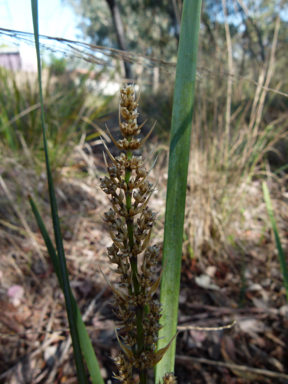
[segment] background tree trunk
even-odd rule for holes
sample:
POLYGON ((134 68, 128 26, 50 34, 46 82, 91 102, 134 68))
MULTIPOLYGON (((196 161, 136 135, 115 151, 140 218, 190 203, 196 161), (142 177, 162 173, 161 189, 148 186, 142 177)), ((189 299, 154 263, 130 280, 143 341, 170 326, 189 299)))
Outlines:
MULTIPOLYGON (((124 29, 119 9, 118 5, 116 1, 117 0, 106 0, 108 4, 111 11, 113 22, 115 29, 117 37, 118 44, 120 49, 124 51, 127 51, 127 46, 125 36, 124 29)), ((124 60, 125 74, 126 78, 132 80, 133 78, 132 74, 131 65, 130 63, 124 60)))

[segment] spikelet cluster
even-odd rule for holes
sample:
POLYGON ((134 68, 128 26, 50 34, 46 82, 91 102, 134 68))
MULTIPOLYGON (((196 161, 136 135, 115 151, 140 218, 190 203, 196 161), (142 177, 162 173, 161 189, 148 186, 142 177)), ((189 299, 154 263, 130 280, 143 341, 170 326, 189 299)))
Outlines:
POLYGON ((157 263, 160 253, 159 246, 149 244, 152 228, 157 215, 149 208, 148 204, 155 187, 147 178, 149 173, 144 166, 145 162, 141 156, 134 156, 132 151, 140 149, 150 135, 155 125, 143 140, 134 137, 140 134, 142 126, 137 125, 139 99, 136 99, 133 86, 125 85, 120 89, 119 114, 119 128, 123 138, 116 141, 107 129, 112 141, 121 152, 119 156, 114 157, 104 143, 105 148, 109 158, 109 166, 104 154, 108 176, 100 180, 102 190, 108 195, 112 206, 109 211, 104 214, 104 220, 107 225, 113 243, 107 250, 108 257, 111 263, 115 265, 115 271, 120 275, 120 283, 118 287, 110 286, 115 294, 115 302, 118 308, 116 313, 122 324, 123 342, 118 339, 123 352, 115 360, 119 374, 114 376, 125 384, 132 383, 132 367, 137 368, 141 373, 159 362, 170 345, 156 352, 156 345, 158 332, 161 328, 159 321, 161 317, 161 304, 152 297, 159 285, 161 276, 155 276, 157 263), (139 257, 142 253, 141 264, 139 266, 139 257))
MULTIPOLYGON (((177 382, 176 378, 172 372, 170 373, 166 373, 162 379, 162 384, 177 384, 177 382)), ((160 381, 159 384, 161 384, 160 381)))

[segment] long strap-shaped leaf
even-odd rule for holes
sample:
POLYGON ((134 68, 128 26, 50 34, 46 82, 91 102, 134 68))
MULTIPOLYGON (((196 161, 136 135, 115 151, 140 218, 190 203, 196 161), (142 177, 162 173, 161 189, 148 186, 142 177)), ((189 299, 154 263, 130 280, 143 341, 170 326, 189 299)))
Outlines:
POLYGON ((77 314, 75 308, 72 303, 70 292, 70 287, 66 263, 61 233, 56 200, 53 183, 50 167, 45 129, 44 112, 41 75, 41 67, 39 43, 38 16, 38 0, 31 0, 31 3, 33 22, 35 43, 36 47, 38 71, 39 92, 40 96, 41 112, 44 147, 47 176, 48 181, 51 212, 53 224, 55 240, 59 261, 61 285, 64 294, 68 319, 76 365, 78 379, 81 384, 87 383, 87 377, 85 371, 77 328, 77 314))
MULTIPOLYGON (((190 143, 196 71, 199 29, 200 24, 201 0, 184 0, 182 15, 180 38, 176 72, 176 80, 174 94, 170 146, 168 177, 163 256, 163 264, 167 261, 162 278, 160 299, 163 306, 163 316, 161 320, 163 327, 159 334, 161 338, 158 343, 158 349, 165 347, 176 333, 177 327, 178 301, 179 294, 184 216, 190 143)), ((174 371, 175 349, 175 340, 156 368, 156 384, 166 373, 174 371)))
MULTIPOLYGON (((81 346, 87 365, 91 378, 93 384, 104 384, 100 371, 99 365, 90 339, 83 321, 78 307, 74 297, 71 291, 70 291, 72 303, 76 310, 77 316, 76 322, 81 346)), ((43 238, 55 271, 60 285, 62 290, 61 274, 58 257, 57 256, 56 251, 51 240, 44 223, 34 202, 30 196, 29 200, 35 217, 43 238)))
POLYGON ((277 226, 273 211, 273 209, 267 184, 266 182, 263 182, 262 186, 264 198, 266 205, 267 211, 271 224, 274 233, 276 245, 277 246, 279 261, 284 283, 284 286, 286 291, 287 303, 288 301, 288 272, 286 260, 283 249, 281 243, 277 226))

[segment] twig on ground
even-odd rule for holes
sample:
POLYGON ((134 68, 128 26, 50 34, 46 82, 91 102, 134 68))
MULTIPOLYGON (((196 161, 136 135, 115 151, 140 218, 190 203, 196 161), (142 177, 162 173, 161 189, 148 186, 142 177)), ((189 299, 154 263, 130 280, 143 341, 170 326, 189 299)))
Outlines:
POLYGON ((215 327, 211 327, 193 326, 189 325, 183 326, 178 326, 177 329, 179 331, 191 330, 208 331, 218 331, 231 328, 236 324, 236 320, 233 320, 232 323, 224 326, 215 327))
POLYGON ((254 373, 254 374, 266 376, 274 378, 282 378, 287 380, 288 379, 288 375, 286 374, 271 371, 263 369, 255 368, 254 368, 247 366, 215 361, 203 358, 199 358, 188 356, 182 356, 176 355, 176 363, 183 364, 187 367, 192 363, 205 364, 224 367, 228 368, 232 370, 243 371, 254 373))

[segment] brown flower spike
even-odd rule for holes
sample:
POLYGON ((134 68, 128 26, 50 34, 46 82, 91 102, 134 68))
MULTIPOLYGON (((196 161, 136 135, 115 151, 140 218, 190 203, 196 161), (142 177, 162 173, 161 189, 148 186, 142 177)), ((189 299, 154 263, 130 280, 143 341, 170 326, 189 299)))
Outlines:
MULTIPOLYGON (((133 86, 125 84, 120 91, 119 120, 119 126, 123 139, 116 141, 112 136, 107 128, 110 137, 121 153, 118 157, 113 157, 104 142, 106 151, 111 161, 109 166, 104 155, 109 177, 100 180, 102 189, 109 197, 112 207, 109 211, 104 214, 104 220, 107 224, 113 243, 107 249, 109 261, 116 265, 116 271, 120 276, 120 283, 118 287, 111 287, 115 295, 115 299, 118 309, 116 314, 122 323, 121 329, 125 335, 122 342, 118 337, 119 343, 123 352, 114 360, 120 373, 114 377, 125 384, 133 384, 132 368, 138 369, 140 376, 140 384, 147 384, 147 370, 157 364, 170 346, 171 342, 164 348, 156 352, 156 345, 158 332, 161 328, 159 321, 161 317, 161 306, 158 300, 154 300, 153 296, 159 285, 161 276, 155 277, 156 267, 160 254, 160 249, 156 245, 148 246, 156 214, 147 206, 154 190, 153 184, 147 180, 148 173, 145 168, 142 156, 133 156, 133 150, 140 149, 153 131, 155 124, 143 140, 133 137, 139 134, 145 122, 139 127, 137 123, 138 114, 137 110, 139 98, 136 100, 133 86), (140 269, 142 273, 138 273, 139 254, 143 254, 140 269)), ((175 377, 171 374, 163 379, 163 383, 176 383, 175 377)))

